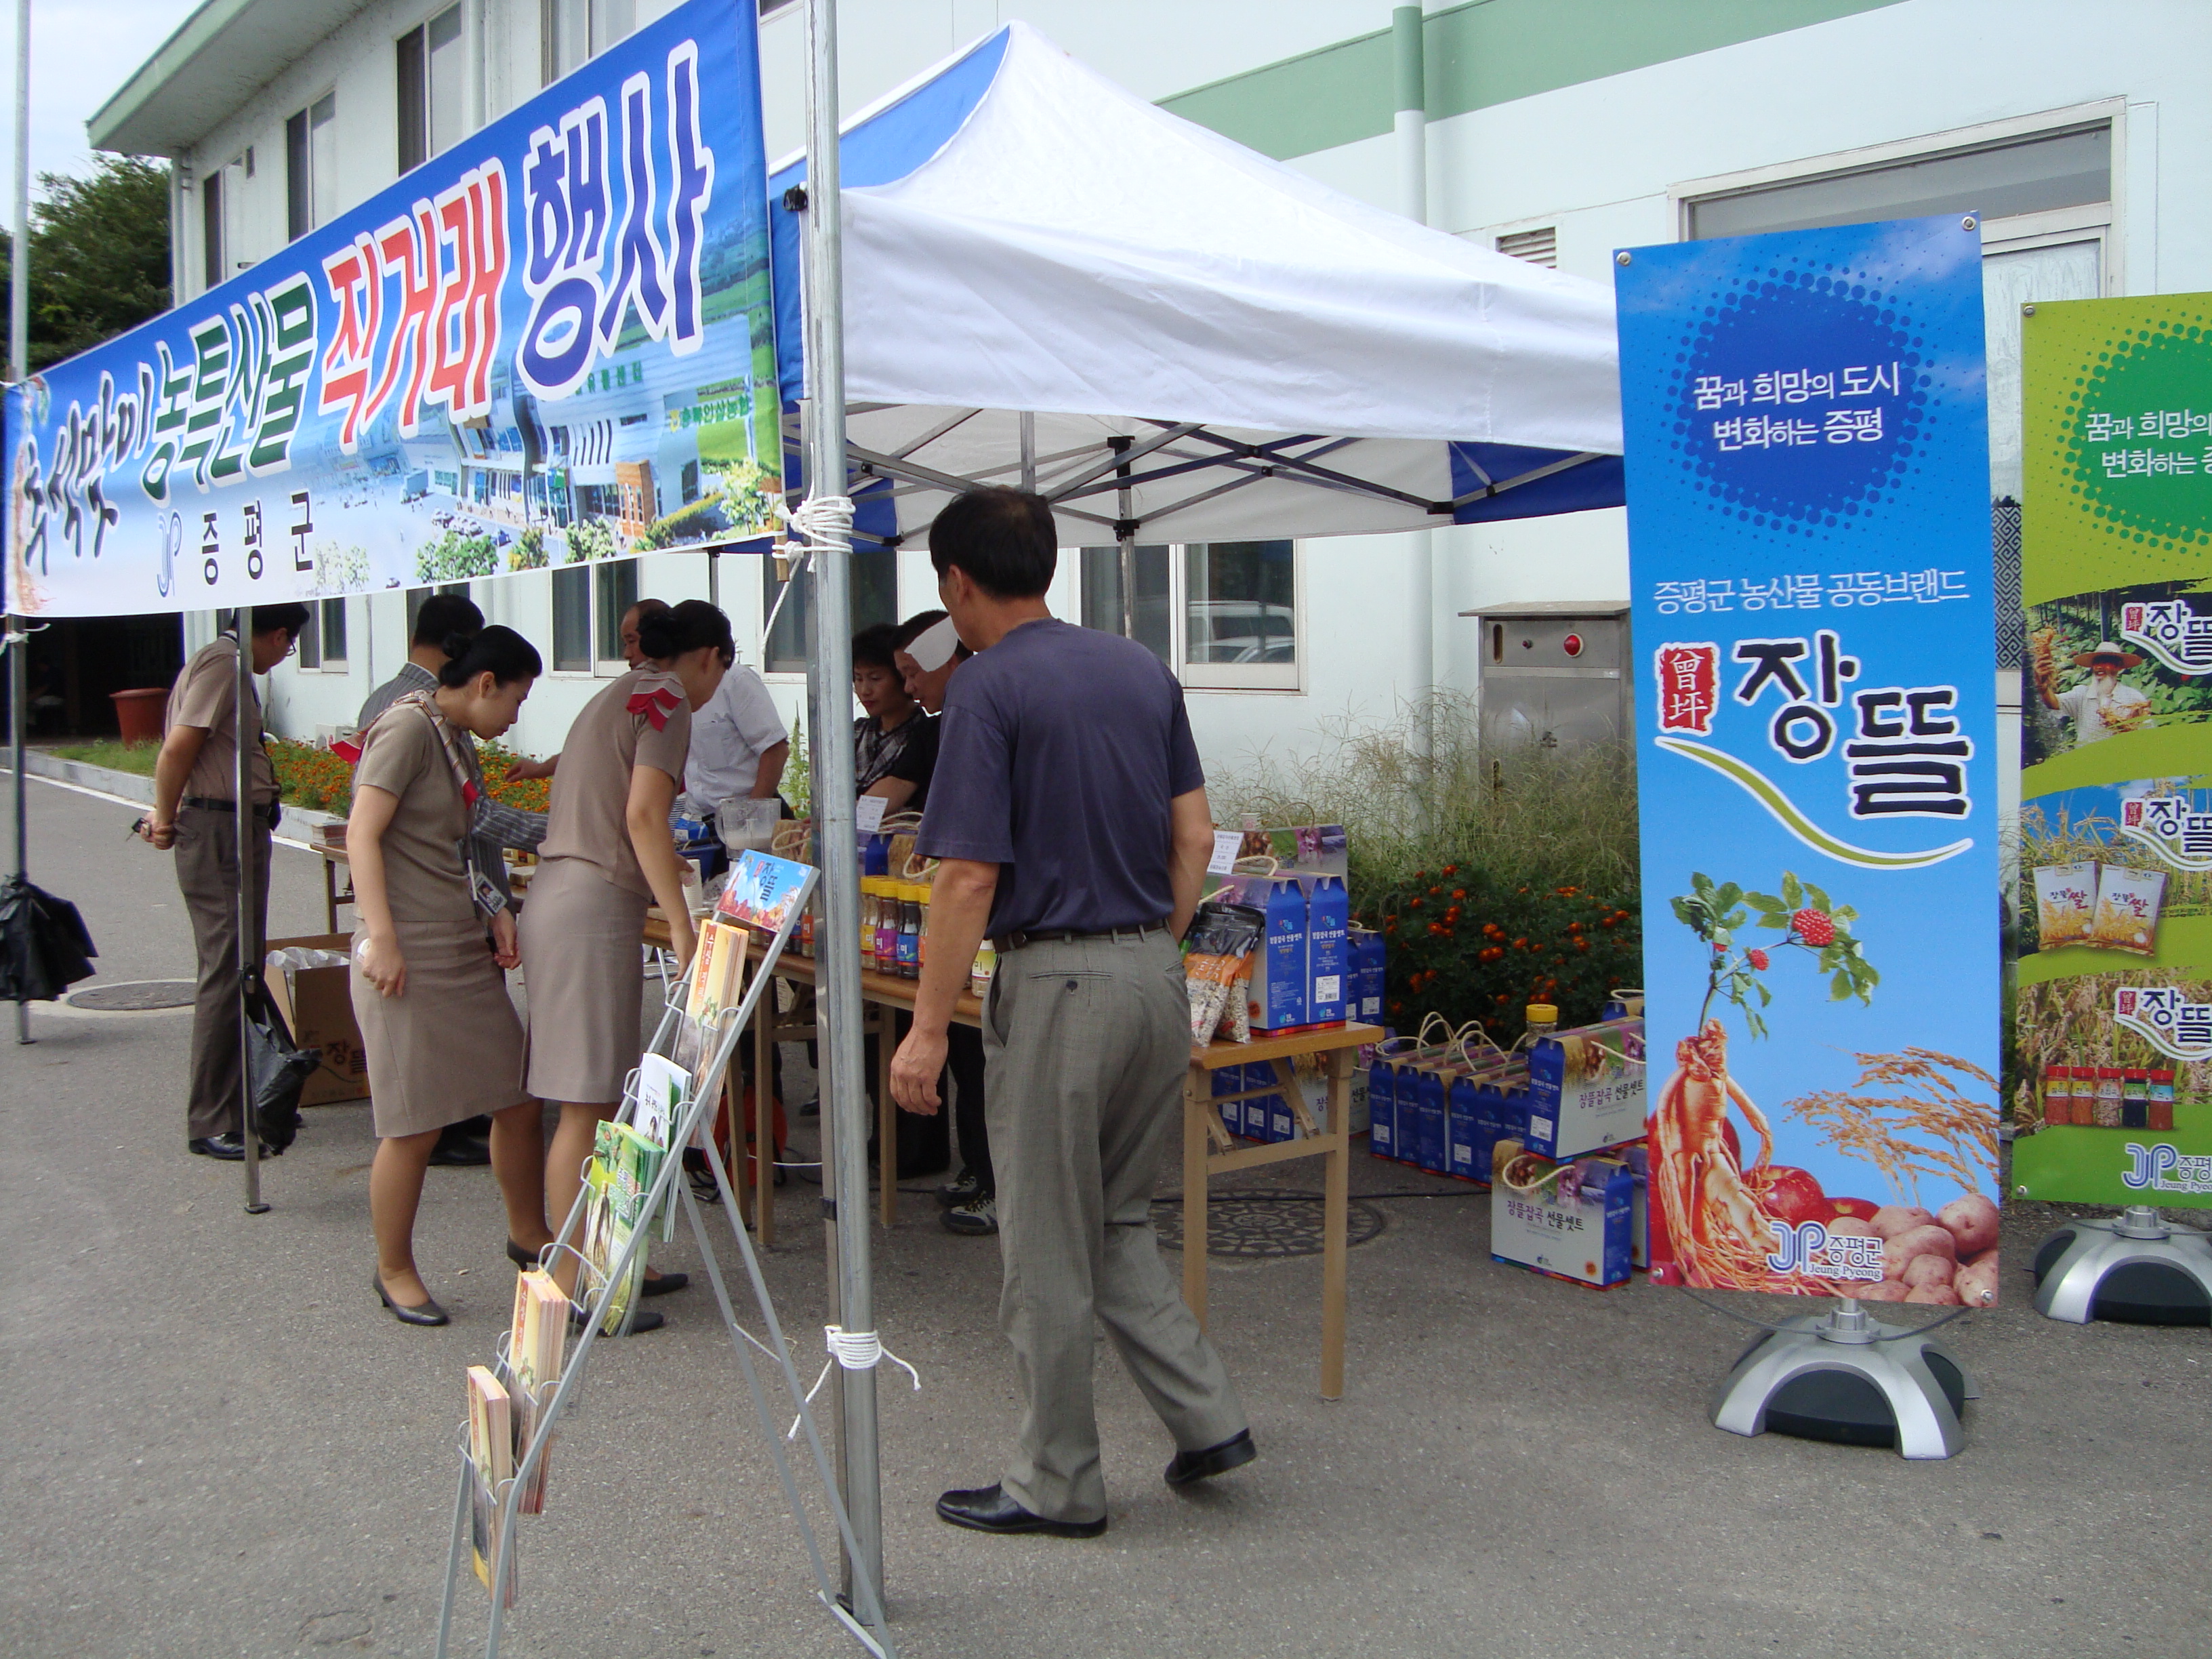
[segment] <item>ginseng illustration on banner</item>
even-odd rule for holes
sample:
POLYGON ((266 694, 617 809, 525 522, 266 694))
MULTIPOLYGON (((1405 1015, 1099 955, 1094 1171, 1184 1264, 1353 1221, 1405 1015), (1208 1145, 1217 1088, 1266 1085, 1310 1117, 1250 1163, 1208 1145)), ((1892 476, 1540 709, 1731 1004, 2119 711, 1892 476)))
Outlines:
POLYGON ((1993 619, 1979 230, 1972 216, 1946 217, 1631 249, 1616 257, 1637 684, 1647 1028, 1656 1081, 1650 1113, 1650 1252, 1654 1282, 1945 1305, 1989 1305, 1996 1298, 1999 968, 1993 619))
POLYGON ((782 469, 756 45, 750 13, 728 0, 690 0, 368 200, 232 279, 9 393, 7 609, 32 617, 120 614, 312 599, 473 579, 727 540, 769 524, 782 469))
POLYGON ((2011 1105, 2015 1192, 2040 1200, 2130 1205, 2212 1206, 2212 294, 2042 303, 2023 307, 2022 592, 2027 612, 2014 1013, 2020 1073, 2011 1105))

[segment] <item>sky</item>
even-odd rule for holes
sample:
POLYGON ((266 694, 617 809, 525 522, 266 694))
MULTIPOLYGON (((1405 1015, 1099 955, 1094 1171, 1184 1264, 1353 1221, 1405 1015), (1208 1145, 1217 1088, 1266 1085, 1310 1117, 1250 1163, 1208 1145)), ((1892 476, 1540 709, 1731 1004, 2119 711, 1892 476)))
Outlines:
MULTIPOLYGON (((84 123, 197 7, 200 0, 32 0, 31 134, 30 154, 34 195, 38 172, 82 173, 92 164, 84 123)), ((7 88, 8 108, 0 119, 0 222, 12 222, 14 165, 13 75, 15 60, 15 4, 0 4, 0 84, 7 88)))

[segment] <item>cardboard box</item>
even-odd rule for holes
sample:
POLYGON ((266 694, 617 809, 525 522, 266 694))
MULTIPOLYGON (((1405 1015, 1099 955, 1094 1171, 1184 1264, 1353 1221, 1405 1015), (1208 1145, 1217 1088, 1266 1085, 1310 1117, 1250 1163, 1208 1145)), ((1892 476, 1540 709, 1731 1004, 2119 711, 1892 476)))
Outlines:
POLYGON ((1533 1088, 1526 1139, 1528 1150, 1558 1161, 1639 1139, 1644 1133, 1646 1083, 1644 1022, 1639 1018, 1624 1018, 1563 1032, 1537 1041, 1528 1063, 1533 1088))
MULTIPOLYGON (((320 1048, 323 1062, 303 1085, 301 1105, 313 1106, 366 1098, 369 1095, 367 1056, 351 1004, 349 966, 337 965, 287 972, 271 966, 264 970, 270 993, 300 1047, 320 1048)), ((270 954, 294 946, 349 952, 352 941, 349 933, 272 939, 266 943, 270 954)))
POLYGON ((1631 1276, 1635 1183, 1629 1164, 1610 1158, 1586 1158, 1562 1164, 1527 1155, 1518 1143, 1502 1139, 1495 1150, 1492 1218, 1492 1259, 1600 1289, 1626 1283, 1631 1276))

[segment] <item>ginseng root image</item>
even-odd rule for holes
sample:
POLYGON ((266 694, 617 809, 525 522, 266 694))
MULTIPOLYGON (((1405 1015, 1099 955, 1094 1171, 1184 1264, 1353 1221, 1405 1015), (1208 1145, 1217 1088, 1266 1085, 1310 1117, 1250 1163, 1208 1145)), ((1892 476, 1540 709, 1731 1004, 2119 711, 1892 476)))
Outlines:
POLYGON ((1793 999, 1873 1006, 1881 977, 1851 930, 1858 912, 1786 871, 1774 896, 1697 874, 1671 907, 1705 954, 1706 992, 1692 1030, 1674 1044, 1674 1069, 1655 1096, 1650 1118, 1652 1275, 1655 1282, 1941 1305, 1993 1305, 1998 1287, 1996 1079, 1973 1061, 1923 1047, 1863 1053, 1807 1043, 1794 1074, 1832 1084, 1804 1089, 1769 1112, 1729 1074, 1730 1042, 1793 1042, 1784 1013, 1771 1030, 1765 1011, 1793 999), (1742 1030, 1732 1035, 1725 1010, 1733 1009, 1742 1030))

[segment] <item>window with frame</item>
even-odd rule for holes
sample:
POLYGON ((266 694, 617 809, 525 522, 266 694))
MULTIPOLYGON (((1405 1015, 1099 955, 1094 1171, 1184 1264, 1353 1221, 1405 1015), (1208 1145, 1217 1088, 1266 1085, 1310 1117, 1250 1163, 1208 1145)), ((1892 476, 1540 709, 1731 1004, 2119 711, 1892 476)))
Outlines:
POLYGON ((335 217, 338 211, 338 171, 334 93, 325 94, 287 120, 287 204, 288 239, 295 240, 335 217))
POLYGON ((311 671, 346 670, 348 666, 348 635, 346 599, 341 598, 307 602, 308 617, 296 642, 296 659, 299 668, 311 671))
POLYGON ((465 136, 466 117, 465 63, 461 7, 454 3, 397 40, 398 161, 403 174, 445 150, 465 136))
MULTIPOLYGON (((773 615, 774 625, 763 642, 761 655, 764 672, 803 674, 808 671, 808 640, 812 607, 811 581, 804 578, 791 585, 777 581, 774 559, 763 559, 763 620, 773 615), (778 611, 776 604, 788 585, 792 590, 778 611)), ((850 560, 850 610, 854 631, 899 619, 896 560, 894 550, 855 550, 850 560)))
POLYGON ((631 558, 557 567, 552 573, 554 671, 562 672, 611 675, 624 672, 629 665, 623 656, 620 635, 621 618, 639 599, 638 561, 631 558))
POLYGON ((541 77, 547 86, 635 31, 636 25, 636 0, 540 0, 541 77))
POLYGON ((2020 308, 2024 303, 2096 297, 2118 289, 2112 166, 2118 114, 2091 106, 2009 120, 1925 142, 1912 141, 1678 187, 1685 240, 1972 211, 1981 219, 1992 495, 2018 499, 2022 486, 2020 308))
POLYGON ((1293 541, 1139 545, 1133 550, 1133 599, 1125 605, 1120 548, 1096 547, 1081 550, 1082 625, 1136 638, 1192 689, 1296 690, 1299 687, 1298 566, 1293 541))
POLYGON ((204 289, 213 289, 227 279, 227 237, 225 234, 225 167, 210 169, 201 181, 204 289))
POLYGON ((433 592, 468 598, 471 595, 469 583, 461 582, 408 589, 406 594, 406 614, 407 638, 411 641, 419 614, 424 602, 433 592))

